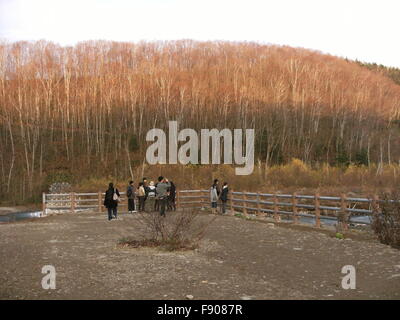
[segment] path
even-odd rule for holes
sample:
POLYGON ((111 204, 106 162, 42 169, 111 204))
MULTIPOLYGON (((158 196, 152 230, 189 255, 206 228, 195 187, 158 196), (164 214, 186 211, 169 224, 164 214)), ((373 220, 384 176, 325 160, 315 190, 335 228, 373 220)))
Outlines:
MULTIPOLYGON (((183 299, 190 294, 196 299, 393 299, 400 299, 400 251, 374 241, 342 240, 336 239, 325 233, 274 226, 259 222, 249 221, 236 217, 220 216, 209 229, 199 249, 192 252, 161 252, 155 249, 134 249, 120 248, 116 244, 121 237, 134 235, 137 231, 137 217, 122 213, 120 220, 108 222, 104 214, 81 213, 51 216, 34 220, 0 225, 0 299, 183 299), (57 273, 56 290, 42 290, 41 285, 41 267, 49 264, 55 266, 57 273), (344 290, 341 286, 341 268, 345 265, 355 265, 357 273, 356 290, 344 290)), ((207 219, 208 215, 202 215, 200 219, 207 219)))

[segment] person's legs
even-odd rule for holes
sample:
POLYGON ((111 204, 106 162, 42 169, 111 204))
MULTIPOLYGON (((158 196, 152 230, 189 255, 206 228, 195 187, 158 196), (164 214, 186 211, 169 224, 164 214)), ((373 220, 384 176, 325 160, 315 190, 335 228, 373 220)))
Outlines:
POLYGON ((165 216, 165 211, 166 203, 167 199, 160 199, 159 202, 160 210, 160 214, 161 216, 165 216))
POLYGON ((213 202, 211 203, 212 213, 216 213, 217 209, 217 202, 213 202))
POLYGON ((113 210, 113 214, 116 219, 117 219, 117 207, 114 207, 113 210))
POLYGON ((226 212, 226 201, 222 201, 222 213, 225 214, 226 212))
POLYGON ((107 208, 108 212, 108 219, 109 221, 112 220, 112 208, 107 208))
POLYGON ((148 210, 149 212, 153 212, 154 206, 154 202, 155 200, 153 196, 152 198, 150 198, 148 199, 149 203, 148 206, 148 210))
POLYGON ((135 212, 135 206, 134 199, 128 199, 128 211, 132 213, 134 210, 135 212))
POLYGON ((144 211, 145 200, 145 196, 144 198, 143 196, 139 198, 139 211, 142 212, 144 211))

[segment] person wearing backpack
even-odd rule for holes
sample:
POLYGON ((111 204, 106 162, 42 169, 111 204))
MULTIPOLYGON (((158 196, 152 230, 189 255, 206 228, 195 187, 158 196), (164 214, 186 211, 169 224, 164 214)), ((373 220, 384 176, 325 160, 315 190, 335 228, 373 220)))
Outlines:
POLYGON ((104 206, 107 208, 108 212, 108 219, 109 221, 113 219, 113 215, 117 220, 117 209, 120 195, 118 189, 114 187, 113 183, 111 182, 110 181, 108 190, 105 193, 104 206))
POLYGON ((144 183, 142 182, 140 182, 138 186, 138 195, 139 207, 138 211, 141 212, 145 210, 145 206, 146 194, 144 187, 144 183))
POLYGON ((128 211, 129 213, 133 213, 136 212, 135 209, 135 192, 133 184, 133 181, 130 181, 128 187, 127 186, 127 190, 128 206, 128 211))
POLYGON ((149 212, 155 211, 156 190, 156 189, 155 185, 153 181, 150 181, 150 183, 148 187, 147 197, 145 205, 146 205, 146 211, 149 212))

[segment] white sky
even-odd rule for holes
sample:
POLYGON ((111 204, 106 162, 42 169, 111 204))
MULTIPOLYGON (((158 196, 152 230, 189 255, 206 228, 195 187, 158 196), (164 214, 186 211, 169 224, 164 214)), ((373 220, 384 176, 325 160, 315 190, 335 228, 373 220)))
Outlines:
POLYGON ((323 52, 359 60, 400 67, 400 0, 197 0, 22 0, 0 0, 0 37, 9 41, 46 39, 65 45, 84 40, 106 39, 120 41, 193 39, 198 40, 234 40, 255 41, 263 43, 282 44, 319 50, 323 52))

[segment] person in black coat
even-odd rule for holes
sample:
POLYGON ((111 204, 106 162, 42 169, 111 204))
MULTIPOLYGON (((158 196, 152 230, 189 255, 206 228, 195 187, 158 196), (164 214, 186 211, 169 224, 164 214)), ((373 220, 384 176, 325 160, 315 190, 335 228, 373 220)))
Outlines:
POLYGON ((113 216, 117 219, 117 214, 118 200, 115 200, 116 197, 114 195, 115 193, 119 200, 120 195, 118 189, 114 187, 113 183, 109 182, 109 187, 105 194, 104 205, 108 210, 108 221, 112 220, 113 216))
POLYGON ((145 178, 144 176, 142 180, 143 184, 143 187, 145 191, 145 201, 147 200, 149 191, 150 191, 149 186, 147 180, 146 176, 145 178))
POLYGON ((170 180, 170 185, 171 185, 169 189, 168 204, 168 210, 172 210, 176 211, 176 205, 175 201, 176 195, 176 187, 172 180, 171 182, 170 180))
POLYGON ((129 213, 133 213, 136 212, 135 209, 135 192, 133 184, 133 181, 130 181, 128 186, 127 189, 127 193, 126 193, 128 201, 128 211, 129 213))
POLYGON ((223 187, 220 194, 220 199, 222 203, 222 214, 225 214, 226 212, 226 206, 228 199, 228 194, 229 190, 227 182, 224 182, 223 187))

